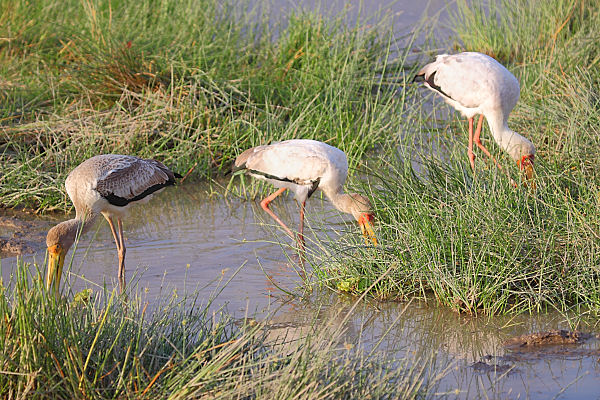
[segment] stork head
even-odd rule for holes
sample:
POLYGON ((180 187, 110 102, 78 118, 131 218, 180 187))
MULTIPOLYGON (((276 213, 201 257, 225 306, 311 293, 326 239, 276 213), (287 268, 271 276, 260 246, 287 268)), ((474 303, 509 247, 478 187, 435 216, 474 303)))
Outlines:
POLYGON ((524 137, 513 132, 512 142, 508 152, 515 161, 523 174, 523 182, 533 190, 535 190, 536 185, 534 180, 535 176, 534 169, 534 162, 536 150, 532 142, 524 137), (517 144, 514 144, 515 140, 517 144))
POLYGON ((522 156, 521 160, 517 161, 517 164, 524 175, 524 181, 527 186, 528 184, 533 191, 536 187, 534 178, 535 174, 533 166, 534 166, 534 154, 531 154, 522 156))
POLYGON ((347 211, 352 214, 359 224, 361 231, 365 239, 365 243, 369 246, 369 239, 375 247, 377 244, 377 240, 373 230, 372 223, 374 220, 374 216, 371 204, 367 198, 361 195, 355 193, 349 195, 349 203, 347 211))
POLYGON ((46 240, 48 252, 48 267, 46 281, 46 287, 48 291, 53 286, 56 295, 58 295, 60 281, 66 253, 73 244, 76 238, 79 227, 78 221, 75 219, 63 222, 55 226, 49 230, 46 240))

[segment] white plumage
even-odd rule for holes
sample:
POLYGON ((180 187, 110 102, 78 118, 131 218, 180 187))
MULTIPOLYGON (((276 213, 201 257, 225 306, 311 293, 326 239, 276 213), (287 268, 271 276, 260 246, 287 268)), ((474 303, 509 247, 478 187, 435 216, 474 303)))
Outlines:
POLYGON ((507 122, 510 113, 519 99, 520 91, 518 80, 505 67, 489 56, 475 52, 466 52, 452 55, 443 54, 437 56, 435 61, 424 66, 415 77, 415 81, 423 81, 425 86, 437 93, 450 105, 462 113, 469 121, 469 143, 468 154, 472 168, 474 168, 473 142, 502 169, 481 142, 480 137, 483 116, 487 119, 490 130, 494 139, 502 149, 506 151, 526 174, 527 179, 532 179, 535 147, 528 139, 509 129, 507 122), (473 116, 480 114, 477 129, 473 134, 473 116))
POLYGON ((65 185, 66 191, 75 207, 76 215, 73 219, 60 223, 48 232, 47 241, 49 256, 47 283, 48 289, 52 284, 58 290, 65 255, 74 242, 78 232, 83 233, 90 227, 97 216, 101 213, 108 222, 117 247, 119 259, 119 280, 121 291, 125 283, 124 271, 125 247, 122 225, 122 219, 132 205, 149 201, 154 194, 175 183, 175 174, 158 161, 125 155, 106 154, 92 157, 79 165, 66 178, 65 185), (119 228, 115 228, 115 218, 119 228))
POLYGON ((261 207, 282 226, 290 236, 294 237, 293 233, 268 207, 269 203, 286 190, 291 190, 295 195, 296 199, 300 205, 300 217, 299 244, 304 247, 303 229, 304 209, 306 200, 318 189, 322 190, 338 210, 352 214, 358 222, 364 235, 375 243, 376 241, 370 222, 373 218, 370 203, 365 197, 357 194, 343 194, 343 188, 348 172, 348 165, 345 153, 334 147, 322 142, 304 139, 295 139, 252 148, 247 150, 237 157, 234 167, 235 170, 245 169, 246 173, 258 179, 265 180, 280 189, 261 202, 261 207))

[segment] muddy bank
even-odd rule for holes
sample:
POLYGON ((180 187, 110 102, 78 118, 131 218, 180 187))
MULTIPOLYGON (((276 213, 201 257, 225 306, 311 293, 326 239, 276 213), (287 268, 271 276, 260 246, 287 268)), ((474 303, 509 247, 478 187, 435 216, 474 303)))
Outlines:
POLYGON ((52 226, 52 222, 47 220, 36 219, 29 213, 12 210, 0 209, 0 258, 11 257, 33 253, 45 247, 45 238, 47 230, 52 226))
POLYGON ((598 348, 599 336, 596 334, 586 333, 577 331, 557 330, 542 332, 525 335, 512 338, 505 342, 505 347, 509 352, 502 358, 508 362, 520 362, 542 360, 546 360, 554 358, 571 358, 594 357, 600 356, 600 348, 598 348))
POLYGON ((595 358, 600 356, 600 348, 598 348, 599 335, 577 331, 559 330, 548 330, 550 331, 538 332, 514 337, 504 341, 504 347, 506 354, 498 356, 486 355, 481 360, 469 365, 475 372, 487 374, 512 374, 523 372, 517 367, 520 363, 543 362, 550 362, 557 359, 574 359, 595 358))
POLYGON ((594 335, 577 331, 557 330, 552 330, 550 331, 542 332, 519 336, 507 340, 503 345, 510 350, 527 349, 531 351, 535 351, 543 347, 548 346, 582 344, 593 338, 597 339, 597 335, 594 335))

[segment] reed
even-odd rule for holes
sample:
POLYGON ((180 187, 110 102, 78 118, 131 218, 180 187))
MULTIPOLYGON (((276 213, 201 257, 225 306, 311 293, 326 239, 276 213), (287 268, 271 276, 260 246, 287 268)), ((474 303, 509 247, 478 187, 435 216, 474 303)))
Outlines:
POLYGON ((247 147, 293 138, 309 138, 325 141, 346 151, 353 166, 358 164, 364 153, 377 145, 396 141, 401 130, 395 116, 403 112, 406 87, 397 92, 397 80, 402 78, 411 38, 394 39, 391 21, 383 15, 357 20, 349 27, 346 13, 329 17, 302 10, 276 20, 268 20, 269 11, 267 2, 251 7, 249 2, 155 0, 147 3, 69 0, 59 3, 14 1, 0 11, 0 59, 1 90, 0 99, 0 161, 3 167, 0 177, 0 206, 25 206, 39 210, 69 209, 62 183, 67 173, 86 158, 99 153, 123 153, 156 158, 183 174, 190 173, 189 180, 213 177, 229 170, 232 160, 247 147))
MULTIPOLYGON (((0 393, 6 398, 97 398, 101 399, 124 398, 232 398, 311 398, 328 399, 351 398, 433 398, 437 384, 445 372, 435 371, 434 353, 395 359, 366 354, 359 347, 344 348, 341 331, 337 324, 309 325, 292 339, 286 334, 270 335, 268 321, 236 320, 224 310, 214 310, 210 300, 201 301, 197 294, 163 295, 149 306, 141 300, 141 289, 130 285, 125 297, 103 288, 94 293, 89 288, 68 299, 58 299, 45 291, 37 268, 19 262, 10 282, 4 282, 0 289, 0 360, 0 393)), ((73 291, 67 279, 65 292, 73 291)))

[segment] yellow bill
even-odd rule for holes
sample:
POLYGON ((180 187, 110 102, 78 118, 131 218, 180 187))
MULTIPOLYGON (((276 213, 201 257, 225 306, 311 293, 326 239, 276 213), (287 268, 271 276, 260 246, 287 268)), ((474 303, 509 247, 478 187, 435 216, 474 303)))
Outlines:
POLYGON ((374 219, 372 214, 364 214, 360 217, 358 222, 365 240, 366 245, 371 245, 370 240, 374 246, 377 246, 377 241, 371 222, 374 219))
POLYGON ((66 252, 61 246, 57 244, 48 248, 48 267, 46 281, 46 287, 48 291, 54 286, 55 295, 58 296, 60 283, 66 252))
POLYGON ((523 172, 525 185, 529 186, 532 191, 536 191, 535 174, 533 165, 534 161, 534 155, 524 156, 521 161, 520 168, 523 172))

